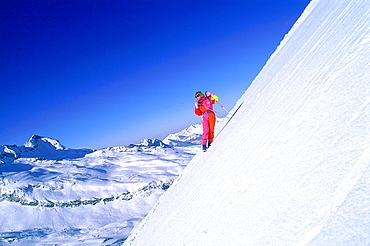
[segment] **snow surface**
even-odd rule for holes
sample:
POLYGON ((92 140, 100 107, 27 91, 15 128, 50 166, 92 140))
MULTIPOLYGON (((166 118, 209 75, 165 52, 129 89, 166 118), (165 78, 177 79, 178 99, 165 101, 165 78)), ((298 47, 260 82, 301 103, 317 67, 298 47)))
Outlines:
POLYGON ((0 245, 121 245, 128 236, 135 225, 146 216, 160 196, 172 183, 175 178, 180 174, 196 153, 201 150, 198 143, 201 138, 201 124, 196 124, 178 133, 169 135, 164 142, 156 139, 145 139, 140 143, 97 150, 83 149, 69 149, 60 144, 59 140, 33 135, 23 146, 9 145, 0 146, 0 245))
POLYGON ((343 245, 370 245, 370 42, 370 1, 358 0, 341 0, 335 1, 313 0, 309 5, 251 85, 228 116, 230 120, 219 127, 221 131, 209 151, 197 154, 176 181, 162 196, 145 219, 137 225, 124 245, 343 245))

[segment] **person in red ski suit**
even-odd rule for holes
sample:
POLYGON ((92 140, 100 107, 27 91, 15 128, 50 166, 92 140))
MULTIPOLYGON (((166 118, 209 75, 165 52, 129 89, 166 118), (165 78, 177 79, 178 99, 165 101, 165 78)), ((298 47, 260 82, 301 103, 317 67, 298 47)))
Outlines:
POLYGON ((213 104, 217 103, 218 98, 216 95, 210 92, 206 92, 206 97, 203 93, 199 91, 195 93, 195 97, 197 100, 195 104, 195 114, 202 117, 203 134, 202 135, 202 147, 203 151, 206 151, 210 146, 214 139, 214 132, 216 120, 215 112, 214 114, 213 109, 213 104))

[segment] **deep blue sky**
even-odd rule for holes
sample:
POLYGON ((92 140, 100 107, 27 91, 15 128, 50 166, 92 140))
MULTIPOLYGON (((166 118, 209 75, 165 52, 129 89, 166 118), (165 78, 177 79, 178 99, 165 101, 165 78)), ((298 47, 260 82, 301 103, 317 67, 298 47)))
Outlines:
MULTIPOLYGON (((250 84, 308 4, 310 0, 174 0, 33 0, 0 0, 0 80, 1 84, 0 105, 0 145, 9 144, 22 145, 33 134, 55 138, 68 148, 99 148, 136 143, 145 138, 163 138, 169 134, 181 130, 193 123, 199 123, 201 119, 193 114, 194 94, 197 90, 214 92, 226 108, 231 109, 250 84)), ((216 106, 216 111, 223 112, 222 108, 216 106)))

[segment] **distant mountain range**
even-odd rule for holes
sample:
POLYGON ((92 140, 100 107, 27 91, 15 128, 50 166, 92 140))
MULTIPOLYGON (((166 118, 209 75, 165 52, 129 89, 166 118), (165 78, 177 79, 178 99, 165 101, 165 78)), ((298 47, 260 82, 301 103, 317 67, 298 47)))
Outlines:
MULTIPOLYGON (((0 145, 0 163, 10 163, 19 158, 34 158, 56 160, 80 158, 97 150, 89 149, 71 149, 64 146, 58 140, 48 137, 33 135, 23 146, 11 145, 0 145)), ((179 132, 171 134, 162 141, 158 139, 144 139, 138 144, 131 144, 120 148, 132 149, 134 148, 157 147, 170 148, 175 146, 178 147, 183 147, 201 144, 201 138, 202 128, 201 124, 194 124, 179 132)), ((111 147, 111 149, 116 147, 111 147)))

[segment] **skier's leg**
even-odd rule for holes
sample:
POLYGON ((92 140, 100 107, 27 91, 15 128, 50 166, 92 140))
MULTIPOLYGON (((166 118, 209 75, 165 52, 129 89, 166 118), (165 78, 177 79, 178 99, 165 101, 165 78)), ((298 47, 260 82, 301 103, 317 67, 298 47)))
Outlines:
POLYGON ((210 129, 209 125, 208 114, 204 114, 203 117, 202 125, 203 129, 202 140, 202 145, 205 146, 207 145, 207 142, 209 138, 209 133, 210 129))
POLYGON ((209 130, 208 144, 210 145, 213 142, 214 138, 214 133, 216 120, 215 113, 213 112, 208 114, 209 130))

